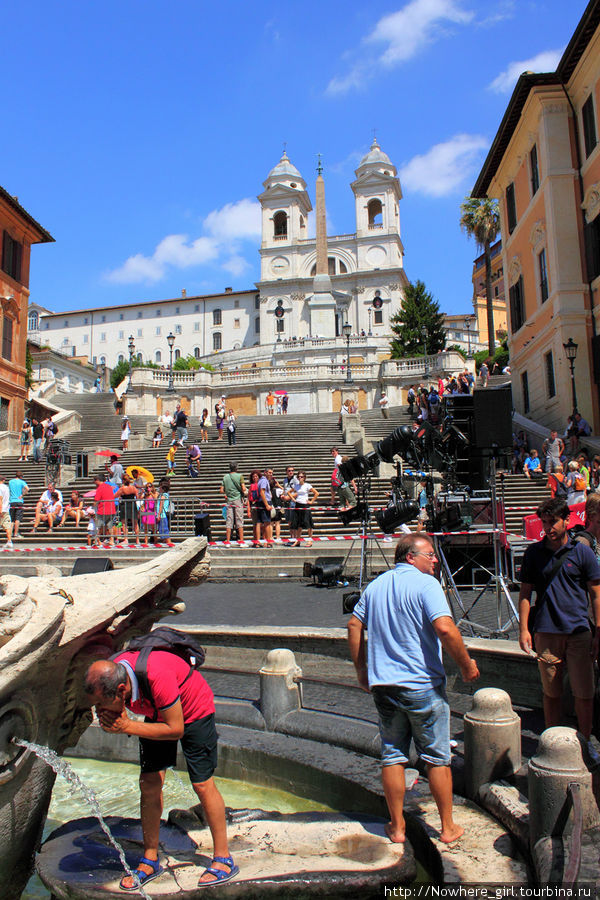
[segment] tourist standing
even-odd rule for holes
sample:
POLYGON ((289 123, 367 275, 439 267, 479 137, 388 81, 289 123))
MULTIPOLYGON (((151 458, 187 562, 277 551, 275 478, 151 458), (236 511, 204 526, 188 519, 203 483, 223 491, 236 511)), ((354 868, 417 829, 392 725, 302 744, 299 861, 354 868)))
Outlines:
POLYGON ((384 419, 389 419, 389 400, 385 391, 382 391, 380 400, 379 401, 379 406, 381 410, 384 419))
POLYGON ((549 438, 546 438, 542 446, 542 451, 545 455, 545 472, 549 474, 555 471, 557 465, 560 464, 561 458, 565 450, 565 446, 563 440, 558 437, 558 433, 556 429, 552 429, 549 438))
POLYGON ((572 541, 568 531, 569 507, 562 498, 543 501, 537 511, 546 536, 525 550, 520 573, 521 586, 519 598, 519 643, 522 650, 530 655, 535 650, 543 692, 544 715, 546 728, 561 725, 564 670, 568 671, 579 729, 586 739, 590 738, 593 715, 594 679, 593 661, 597 658, 600 645, 600 566, 593 551, 583 543, 572 541), (593 609, 595 625, 592 633, 588 616, 588 596, 593 609), (536 593, 535 606, 530 605, 534 589, 536 593))
POLYGON ((298 475, 299 486, 297 490, 291 493, 295 502, 295 507, 292 513, 293 547, 299 545, 302 540, 302 533, 303 529, 307 530, 308 536, 304 546, 312 546, 312 539, 314 524, 310 506, 314 505, 319 496, 318 492, 306 479, 306 474, 304 470, 299 470, 298 475))
POLYGON ((258 520, 260 527, 261 540, 265 542, 268 547, 272 547, 272 521, 271 517, 272 505, 272 497, 270 485, 267 475, 266 469, 258 480, 259 503, 257 508, 258 520))
POLYGON ((14 478, 9 480, 8 485, 9 494, 10 516, 12 524, 12 533, 14 541, 19 538, 19 529, 23 514, 25 495, 29 492, 29 487, 23 478, 20 470, 17 470, 14 478))
POLYGON ((131 431, 130 425, 128 417, 125 417, 122 422, 121 438, 122 448, 123 452, 128 450, 128 443, 131 431))
POLYGON ((274 414, 275 401, 275 397, 271 389, 269 391, 266 398, 266 407, 268 416, 274 414))
POLYGON ((249 479, 249 484, 247 496, 247 514, 252 523, 253 531, 253 539, 254 543, 258 543, 260 536, 260 524, 258 512, 260 501, 260 493, 258 485, 260 474, 259 469, 254 469, 250 472, 249 479))
POLYGON ((44 434, 44 429, 42 424, 38 420, 34 418, 32 424, 33 452, 33 460, 36 464, 42 462, 42 445, 44 434))
POLYGON ((405 823, 403 811, 405 791, 405 769, 409 762, 409 748, 412 735, 417 752, 425 764, 430 788, 441 818, 440 841, 451 844, 465 832, 453 819, 453 801, 450 740, 450 713, 445 690, 446 677, 441 658, 441 645, 455 661, 465 682, 472 682, 480 676, 477 664, 470 656, 452 619, 442 587, 434 576, 437 559, 431 540, 425 534, 408 534, 399 539, 395 555, 396 568, 382 574, 368 585, 354 609, 348 624, 348 641, 359 684, 366 691, 371 691, 378 712, 382 749, 382 781, 390 819, 384 830, 393 843, 405 842, 405 823), (364 632, 368 630, 368 663, 364 632))
POLYGON ((119 501, 119 508, 120 518, 123 528, 123 535, 122 546, 128 546, 128 539, 129 533, 135 533, 136 546, 140 545, 139 532, 139 514, 137 501, 139 494, 138 488, 132 481, 131 477, 125 472, 122 483, 115 495, 115 499, 119 501))
POLYGON ((6 541, 4 549, 9 550, 13 549, 12 536, 12 526, 10 514, 10 494, 9 489, 5 482, 5 476, 0 474, 0 526, 4 529, 6 537, 6 541))
POLYGON ((94 503, 96 510, 96 524, 97 530, 95 546, 99 546, 103 538, 108 540, 108 547, 114 546, 115 526, 115 519, 116 507, 113 488, 109 483, 104 481, 100 475, 96 475, 94 480, 96 485, 96 489, 94 499, 94 503))
POLYGON ((183 447, 185 446, 185 442, 188 438, 188 418, 180 403, 177 403, 175 415, 175 425, 178 443, 183 447))
POLYGON ((20 441, 20 455, 17 461, 27 461, 32 439, 32 429, 29 420, 25 418, 21 426, 20 441))
POLYGON ((230 471, 223 477, 220 492, 225 495, 227 501, 226 508, 226 542, 230 542, 232 529, 235 527, 239 542, 243 542, 243 500, 247 493, 244 481, 243 476, 237 472, 237 463, 230 463, 229 467, 230 471))
POLYGON ((237 428, 236 423, 236 418, 232 409, 230 407, 228 417, 227 433, 228 441, 228 445, 236 445, 236 432, 237 428))
POLYGON ((208 443, 209 439, 208 436, 208 429, 211 424, 210 417, 208 409, 204 408, 202 414, 200 421, 201 435, 201 443, 208 443))

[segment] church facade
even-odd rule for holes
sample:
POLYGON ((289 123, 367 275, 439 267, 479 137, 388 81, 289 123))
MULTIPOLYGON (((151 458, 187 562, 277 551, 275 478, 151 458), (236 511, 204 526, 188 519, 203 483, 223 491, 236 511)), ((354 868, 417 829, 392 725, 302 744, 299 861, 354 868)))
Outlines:
POLYGON ((324 180, 317 177, 317 237, 308 237, 308 216, 313 209, 304 178, 285 154, 269 173, 259 196, 262 218, 260 282, 245 291, 226 289, 220 294, 181 297, 107 307, 51 313, 36 305, 30 312, 30 338, 67 355, 87 358, 90 362, 111 367, 128 358, 131 351, 142 359, 168 366, 170 356, 167 335, 174 335, 173 359, 190 355, 217 365, 232 355, 266 359, 283 345, 322 339, 342 353, 346 346, 341 327, 349 322, 353 335, 361 335, 382 346, 390 333, 390 317, 400 308, 407 279, 404 270, 400 223, 401 188, 396 168, 375 140, 360 163, 351 186, 355 201, 355 232, 327 237, 325 230, 324 180))

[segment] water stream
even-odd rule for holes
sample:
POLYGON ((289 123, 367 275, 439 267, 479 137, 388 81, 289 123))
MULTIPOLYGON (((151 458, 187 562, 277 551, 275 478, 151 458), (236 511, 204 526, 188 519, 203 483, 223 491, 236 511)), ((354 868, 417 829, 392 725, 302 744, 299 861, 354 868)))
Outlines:
POLYGON ((67 761, 50 748, 19 738, 14 738, 14 743, 26 748, 32 752, 53 769, 55 773, 67 782, 71 795, 79 791, 97 819, 108 840, 117 852, 123 868, 127 875, 131 876, 137 885, 137 892, 146 900, 151 900, 141 885, 137 876, 131 869, 127 863, 123 849, 113 836, 103 816, 96 794, 78 775, 67 761))

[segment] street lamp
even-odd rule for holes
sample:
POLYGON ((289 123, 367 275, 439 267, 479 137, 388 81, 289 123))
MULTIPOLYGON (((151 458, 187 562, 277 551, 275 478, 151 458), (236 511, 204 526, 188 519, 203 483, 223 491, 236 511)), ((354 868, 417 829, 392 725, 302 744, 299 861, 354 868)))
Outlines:
POLYGON ((170 393, 174 393, 173 368, 173 347, 176 339, 174 334, 171 332, 167 337, 167 341, 169 348, 170 353, 169 372, 169 378, 167 391, 170 393))
POLYGON ((346 322, 342 327, 343 332, 346 339, 347 347, 346 370, 346 377, 345 382, 348 384, 352 383, 350 360, 349 350, 350 344, 350 338, 352 327, 350 323, 346 322))
POLYGON ((426 380, 427 380, 429 372, 428 360, 427 355, 427 342, 428 330, 426 326, 422 324, 421 329, 421 335, 423 344, 424 356, 424 375, 426 380))
POLYGON ((368 335, 372 337, 372 313, 373 311, 371 306, 369 306, 368 309, 368 335))
POLYGON ((470 332, 471 322, 472 324, 472 319, 468 317, 465 317, 464 322, 464 327, 467 332, 468 340, 468 356, 470 359, 471 353, 470 332))
POLYGON ((574 367, 577 354, 578 346, 570 336, 567 343, 562 344, 570 366, 570 370, 572 393, 573 415, 577 414, 577 400, 574 373, 574 367))
POLYGON ((128 340, 129 360, 129 372, 128 385, 126 390, 126 394, 128 392, 131 386, 132 374, 132 366, 135 347, 134 339, 132 335, 130 335, 128 340))

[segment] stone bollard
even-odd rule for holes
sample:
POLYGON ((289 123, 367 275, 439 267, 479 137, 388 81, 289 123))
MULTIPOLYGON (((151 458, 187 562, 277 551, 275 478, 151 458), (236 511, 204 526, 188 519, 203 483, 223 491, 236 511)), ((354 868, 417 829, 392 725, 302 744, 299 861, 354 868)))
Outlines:
POLYGON ((484 688, 477 691, 473 697, 472 709, 464 715, 464 771, 466 796, 472 799, 477 799, 481 786, 507 777, 517 772, 521 765, 521 722, 519 717, 513 710, 509 694, 502 690, 494 688, 484 688))
POLYGON ((296 664, 293 652, 287 649, 274 649, 268 652, 265 665, 259 670, 260 680, 260 708, 268 730, 275 730, 278 722, 286 715, 301 708, 301 686, 293 681, 295 676, 301 676, 302 671, 296 664))
POLYGON ((580 739, 574 729, 563 727, 551 727, 542 733, 535 755, 529 760, 528 777, 530 844, 532 848, 540 838, 560 835, 571 831, 573 819, 570 801, 567 795, 569 783, 577 783, 580 787, 580 794, 583 810, 583 829, 600 825, 600 817, 592 787, 592 775, 585 764, 580 739))

